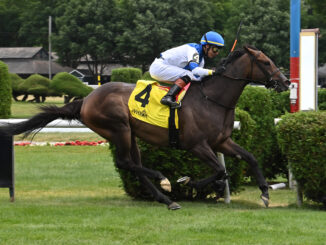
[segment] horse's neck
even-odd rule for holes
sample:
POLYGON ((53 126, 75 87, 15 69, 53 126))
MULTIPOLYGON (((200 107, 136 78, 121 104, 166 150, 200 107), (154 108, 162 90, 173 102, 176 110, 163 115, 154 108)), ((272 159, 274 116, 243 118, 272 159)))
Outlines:
POLYGON ((235 80, 221 76, 215 76, 203 83, 203 90, 204 92, 208 97, 213 99, 226 106, 231 108, 235 106, 239 98, 242 93, 245 86, 246 86, 246 82, 238 80, 235 80))

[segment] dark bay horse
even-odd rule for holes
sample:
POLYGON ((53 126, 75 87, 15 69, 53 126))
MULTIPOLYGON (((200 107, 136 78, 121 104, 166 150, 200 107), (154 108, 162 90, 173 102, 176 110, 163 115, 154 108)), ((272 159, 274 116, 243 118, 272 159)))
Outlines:
MULTIPOLYGON (((182 108, 178 111, 179 117, 179 144, 181 149, 188 150, 211 167, 214 174, 206 179, 195 181, 191 180, 186 183, 198 189, 210 183, 225 180, 226 172, 216 155, 216 151, 245 160, 253 170, 259 186, 262 192, 261 197, 267 207, 269 202, 268 186, 255 158, 248 152, 232 141, 230 137, 233 129, 235 106, 245 86, 252 81, 271 87, 280 92, 287 90, 290 83, 269 58, 262 52, 253 47, 247 46, 233 52, 222 62, 226 69, 222 75, 210 76, 200 83, 192 83, 182 103, 182 108)), ((136 142, 136 136, 149 143, 161 146, 169 146, 168 129, 150 125, 131 117, 128 107, 128 100, 135 85, 117 82, 112 82, 99 87, 82 100, 74 101, 60 108, 53 106, 43 107, 41 112, 23 123, 4 125, 0 126, 0 135, 15 135, 23 133, 28 133, 46 126, 50 122, 59 118, 71 120, 76 119, 116 146, 116 167, 134 172, 142 183, 149 189, 156 200, 166 204, 169 209, 179 209, 180 205, 172 201, 152 184, 149 178, 155 178, 160 180, 161 186, 165 191, 171 191, 171 185, 167 178, 159 172, 142 166, 140 152, 136 142)))

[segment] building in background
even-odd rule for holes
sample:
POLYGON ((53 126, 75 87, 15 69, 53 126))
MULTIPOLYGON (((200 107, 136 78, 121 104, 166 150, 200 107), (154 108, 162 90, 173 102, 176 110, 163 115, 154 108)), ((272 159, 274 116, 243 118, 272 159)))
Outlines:
MULTIPOLYGON (((0 60, 7 64, 9 69, 9 72, 17 74, 24 79, 28 77, 33 74, 39 74, 49 78, 49 56, 48 52, 41 47, 0 47, 0 60)), ((64 67, 53 61, 51 65, 51 69, 52 77, 60 72, 70 72, 74 69, 69 67, 64 67)))

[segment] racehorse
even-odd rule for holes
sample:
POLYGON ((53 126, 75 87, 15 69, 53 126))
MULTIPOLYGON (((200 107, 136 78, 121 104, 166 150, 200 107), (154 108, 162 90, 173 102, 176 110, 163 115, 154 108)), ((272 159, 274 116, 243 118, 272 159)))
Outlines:
MULTIPOLYGON (((220 152, 226 155, 230 155, 246 161, 252 169, 262 193, 260 197, 267 208, 269 204, 268 186, 256 160, 253 155, 242 148, 230 138, 233 129, 235 108, 238 100, 245 86, 250 82, 258 83, 274 89, 279 92, 287 90, 290 83, 270 59, 262 51, 250 46, 245 46, 231 53, 221 63, 226 68, 222 74, 210 76, 200 82, 193 82, 189 88, 182 102, 182 107, 178 110, 179 122, 179 147, 189 151, 210 166, 215 173, 210 177, 196 181, 187 179, 187 184, 198 189, 203 187, 210 183, 224 181, 227 177, 225 169, 216 156, 216 152, 220 152)), ((155 178, 159 180, 162 188, 166 191, 171 191, 171 186, 169 181, 162 173, 142 166, 140 152, 136 142, 136 136, 149 143, 164 147, 169 145, 168 129, 148 124, 132 117, 128 108, 128 100, 135 85, 118 82, 110 82, 96 89, 83 99, 71 102, 60 108, 55 106, 42 107, 42 112, 24 122, 15 124, 1 125, 0 130, 0 135, 15 135, 23 133, 27 134, 44 127, 50 122, 59 118, 71 120, 76 119, 116 146, 116 167, 134 172, 142 183, 149 189, 156 200, 167 205, 170 210, 180 209, 180 205, 172 201, 157 188, 152 183, 148 178, 155 178)))

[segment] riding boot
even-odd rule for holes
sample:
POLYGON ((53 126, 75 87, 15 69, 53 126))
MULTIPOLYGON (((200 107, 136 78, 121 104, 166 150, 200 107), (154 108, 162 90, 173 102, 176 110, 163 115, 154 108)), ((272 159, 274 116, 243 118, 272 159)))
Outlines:
POLYGON ((181 107, 181 104, 178 103, 174 100, 176 100, 176 96, 182 89, 184 87, 191 81, 190 77, 186 75, 176 80, 174 85, 172 86, 168 92, 161 100, 161 102, 162 104, 170 106, 172 108, 177 108, 181 107))
POLYGON ((167 105, 171 107, 172 108, 179 108, 180 106, 180 104, 175 101, 176 97, 176 95, 180 92, 182 88, 180 87, 176 84, 174 84, 170 89, 166 95, 161 99, 161 103, 164 105, 167 105))

